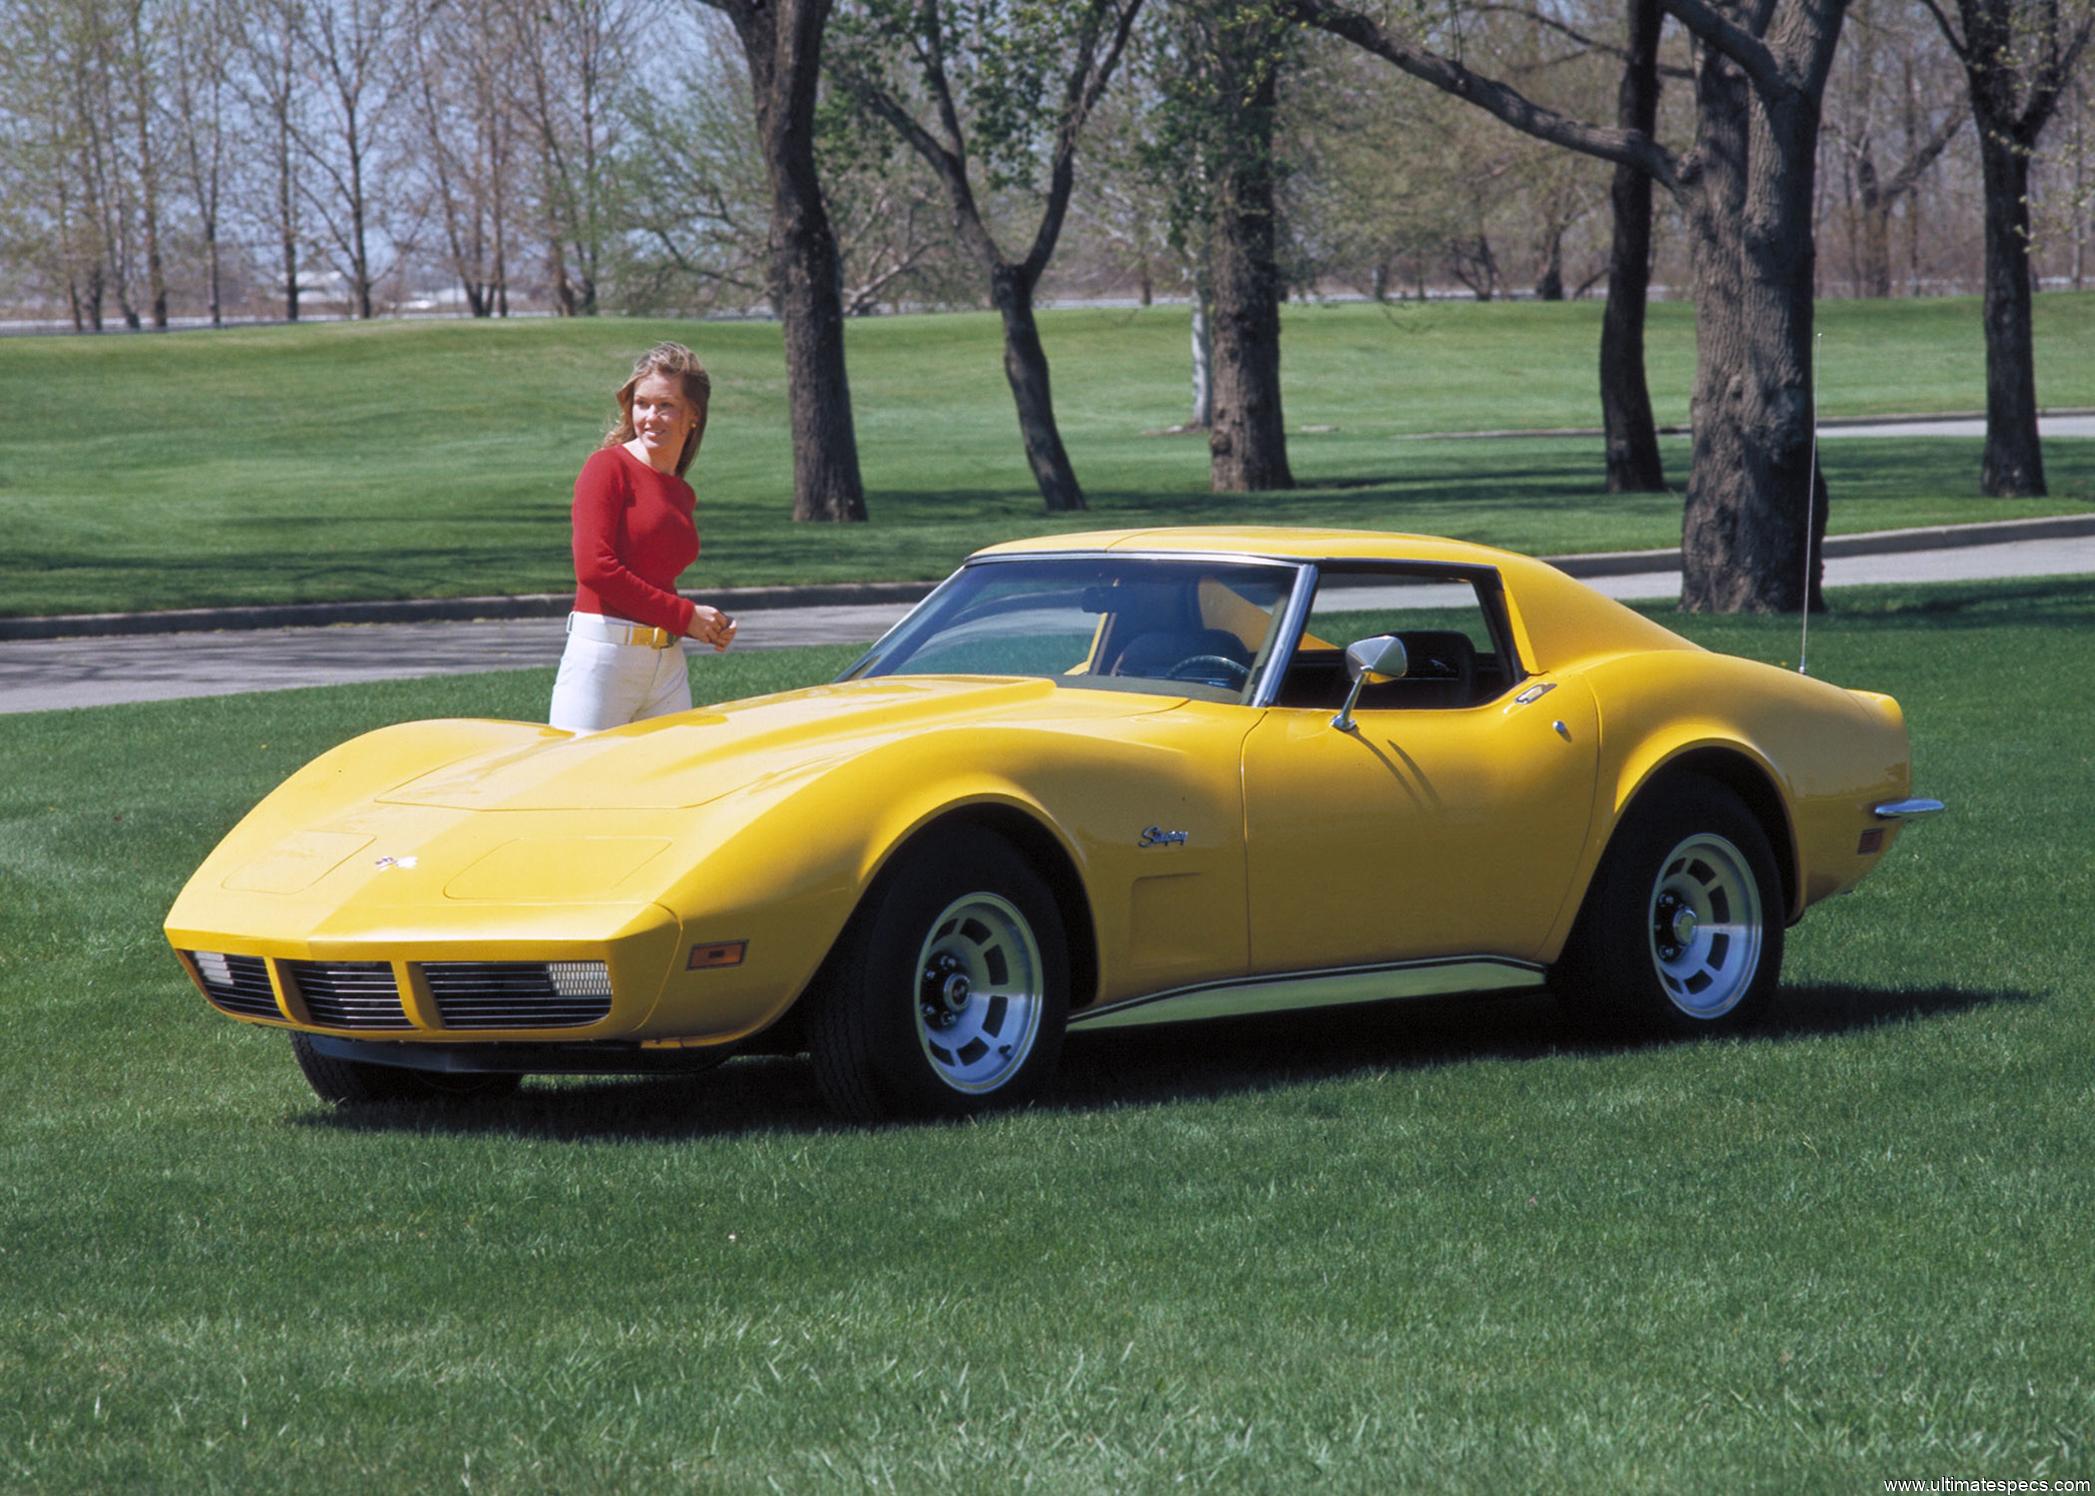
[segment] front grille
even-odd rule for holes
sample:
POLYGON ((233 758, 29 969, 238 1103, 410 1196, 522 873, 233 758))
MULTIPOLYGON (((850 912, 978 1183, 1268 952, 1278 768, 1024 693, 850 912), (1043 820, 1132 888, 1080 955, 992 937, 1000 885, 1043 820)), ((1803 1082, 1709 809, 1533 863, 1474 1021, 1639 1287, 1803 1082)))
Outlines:
POLYGON ((611 994, 607 968, 603 962, 509 963, 485 962, 425 963, 421 968, 446 1029, 575 1027, 597 1022, 610 1014, 611 994))
POLYGON ((190 953, 210 1000, 223 1011, 240 1016, 282 1019, 272 988, 264 960, 259 957, 196 951, 190 953))
POLYGON ((304 1000, 313 1023, 329 1027, 356 1029, 405 1029, 411 1026, 404 1011, 390 962, 331 962, 291 961, 283 964, 304 1000))

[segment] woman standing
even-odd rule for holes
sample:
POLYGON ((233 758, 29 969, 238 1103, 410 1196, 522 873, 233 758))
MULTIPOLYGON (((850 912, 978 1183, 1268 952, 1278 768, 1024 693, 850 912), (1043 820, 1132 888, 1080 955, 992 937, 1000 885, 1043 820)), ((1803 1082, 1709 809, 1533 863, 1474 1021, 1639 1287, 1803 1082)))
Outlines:
POLYGON ((576 732, 591 732, 690 708, 692 702, 682 637, 692 637, 723 652, 733 640, 736 623, 719 610, 687 601, 676 592, 677 577, 698 555, 694 492, 684 477, 700 445, 706 423, 711 383, 696 355, 680 344, 665 342, 648 351, 616 394, 621 416, 576 479, 572 515, 577 592, 551 703, 551 725, 576 732))

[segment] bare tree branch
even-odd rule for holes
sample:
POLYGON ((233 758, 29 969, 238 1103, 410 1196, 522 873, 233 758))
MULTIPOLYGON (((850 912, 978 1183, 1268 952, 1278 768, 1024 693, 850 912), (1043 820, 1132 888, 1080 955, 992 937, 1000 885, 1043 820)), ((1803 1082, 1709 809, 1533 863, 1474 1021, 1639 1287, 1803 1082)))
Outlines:
POLYGON ((1960 35, 1954 23, 1934 0, 1921 0, 1924 6, 1934 19, 1946 42, 1961 60, 1969 61, 1969 49, 1967 41, 1960 35))
POLYGON ((1327 0, 1287 0, 1289 12, 1299 21, 1348 40, 1420 80, 1486 110, 1507 125, 1535 137, 1581 153, 1643 171, 1672 193, 1680 189, 1679 162, 1673 153, 1643 133, 1593 125, 1538 104, 1504 83, 1472 72, 1466 65, 1391 34, 1370 18, 1327 0))
MULTIPOLYGON (((1587 51, 1598 52, 1621 59, 1628 59, 1629 53, 1625 47, 1591 37, 1562 21, 1531 6, 1493 3, 1474 7, 1477 14, 1504 14, 1518 17, 1557 32, 1571 40, 1587 51)), ((1693 70, 1662 64, 1658 69, 1660 76, 1676 81, 1693 81, 1693 70)), ((1567 60, 1580 54, 1574 53, 1559 61, 1567 60)))
POLYGON ((1801 80, 1794 79, 1766 43, 1703 0, 1660 0, 1662 7, 1708 45, 1735 62, 1760 89, 1772 93, 1794 92, 1801 87, 1801 80))

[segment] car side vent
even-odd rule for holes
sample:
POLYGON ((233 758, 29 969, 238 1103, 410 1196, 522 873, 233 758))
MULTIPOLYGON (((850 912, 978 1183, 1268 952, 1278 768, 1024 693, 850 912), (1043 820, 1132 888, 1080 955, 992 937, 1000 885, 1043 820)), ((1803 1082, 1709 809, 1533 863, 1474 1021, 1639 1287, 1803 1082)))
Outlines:
POLYGON ((421 969, 444 1026, 454 1029, 576 1027, 603 1020, 611 1009, 611 986, 604 962, 579 961, 542 963, 455 962, 425 963, 421 969))
POLYGON ((210 1000, 223 1011, 239 1016, 281 1020, 283 1015, 278 1007, 263 958, 194 950, 190 954, 210 1000))
POLYGON ((303 999, 314 1024, 345 1029, 406 1029, 411 1027, 403 1008, 392 965, 387 962, 329 962, 293 961, 283 963, 303 999))

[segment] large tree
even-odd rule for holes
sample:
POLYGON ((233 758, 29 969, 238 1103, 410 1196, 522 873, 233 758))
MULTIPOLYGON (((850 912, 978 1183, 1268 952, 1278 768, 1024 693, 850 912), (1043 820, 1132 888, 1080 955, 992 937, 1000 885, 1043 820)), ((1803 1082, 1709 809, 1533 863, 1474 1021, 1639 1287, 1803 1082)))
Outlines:
POLYGON ((796 520, 863 521, 866 516, 846 370, 837 245, 824 202, 815 162, 815 113, 823 39, 833 0, 703 0, 729 17, 747 59, 762 152, 770 189, 771 302, 783 321, 795 477, 794 516, 796 520))
MULTIPOLYGON (((1653 192, 1652 177, 1632 162, 1616 162, 1610 188, 1611 228, 1607 289, 1599 359, 1607 492, 1662 491, 1664 479, 1647 379, 1644 334, 1649 293, 1653 192)), ((1659 48, 1663 14, 1658 0, 1629 0, 1626 44, 1617 102, 1617 127, 1627 135, 1654 137, 1660 96, 1659 48)))
POLYGON ((286 321, 297 322, 301 313, 300 260, 304 239, 297 144, 306 120, 312 88, 301 55, 299 38, 307 0, 240 0, 242 10, 236 21, 239 64, 235 88, 242 97, 258 154, 266 161, 271 183, 271 200, 266 222, 280 254, 282 295, 286 321))
MULTIPOLYGON (((628 310, 736 311, 767 303, 770 286, 770 188, 761 152, 748 67, 724 17, 700 16, 702 44, 690 64, 625 102, 633 136, 619 163, 620 199, 628 227, 616 281, 620 304, 628 310)), ((975 305, 975 271, 962 258, 949 230, 944 189, 912 152, 885 130, 864 130, 849 106, 818 110, 816 157, 828 216, 837 241, 844 316, 863 316, 884 308, 975 305)))
POLYGON ((1219 492, 1282 490, 1295 486, 1287 456, 1280 383, 1280 307, 1284 291, 1279 265, 1273 139, 1275 110, 1287 38, 1280 16, 1261 0, 1184 8, 1198 67, 1205 71, 1214 123, 1202 164, 1211 204, 1210 263, 1213 406, 1209 432, 1211 490, 1219 492))
POLYGON ((446 259, 473 317, 508 315, 511 172, 518 145, 515 111, 509 105, 517 32, 504 24, 495 0, 461 0, 457 3, 414 9, 405 22, 403 72, 420 143, 419 162, 442 233, 446 259))
MULTIPOLYGON (((299 39, 316 83, 310 128, 300 134, 301 149, 310 169, 301 174, 301 188, 325 234, 325 242, 346 285, 354 315, 363 320, 374 316, 374 288, 383 273, 374 261, 373 237, 385 205, 377 156, 390 131, 403 63, 396 49, 402 17, 392 0, 334 0, 305 9, 299 39)), ((385 237, 397 252, 404 236, 396 222, 385 237)))
POLYGON ((33 290, 39 280, 49 292, 62 289, 75 331, 100 330, 105 277, 102 235, 87 198, 92 183, 85 170, 87 122, 80 109, 79 56, 88 39, 75 11, 22 0, 0 0, 0 30, 12 44, 0 48, 0 253, 11 272, 6 281, 15 298, 33 290))
POLYGON ((1003 327, 1004 363, 1027 460, 1049 512, 1082 510, 1086 503, 1054 417, 1048 362, 1033 313, 1037 287, 1059 241, 1073 187, 1076 150, 1086 122, 1116 68, 1143 0, 1082 0, 1062 6, 1040 6, 1028 0, 870 0, 855 18, 852 47, 839 58, 840 74, 854 96, 910 146, 945 185, 957 237, 983 273, 1003 327), (1038 196, 1038 216, 1022 253, 1006 249, 987 218, 980 193, 1020 189, 1038 196))
POLYGON ((1195 424, 1208 429, 1211 489, 1232 492, 1291 488, 1281 404, 1279 307, 1283 296, 1274 140, 1281 75, 1291 49, 1293 27, 1270 0, 1177 0, 1152 30, 1149 72, 1158 96, 1145 155, 1166 182, 1170 239, 1189 265, 1194 299, 1195 424))
POLYGON ((1842 166, 1849 279, 1854 295, 1887 299, 1893 292, 1892 230, 1900 209, 1913 213, 1923 179, 1961 130, 1968 110, 1960 87, 1948 75, 1955 65, 1926 14, 1887 0, 1854 0, 1849 32, 1827 99, 1826 127, 1842 166))
POLYGON ((203 245, 208 314, 213 327, 223 325, 223 230, 232 140, 230 53, 234 44, 230 0, 175 0, 169 11, 168 83, 175 154, 203 245))
POLYGON ((128 168, 138 186, 137 210, 146 263, 148 311, 153 328, 164 331, 168 325, 168 293, 162 248, 162 159, 156 132, 161 112, 160 83, 162 64, 157 14, 150 14, 145 0, 122 0, 118 50, 126 97, 131 150, 128 168))
POLYGON ((1557 112, 1407 35, 1330 0, 1288 0, 1299 18, 1371 51, 1408 74, 1489 111, 1509 125, 1565 147, 1643 171, 1677 200, 1691 229, 1698 327, 1693 452, 1683 527, 1683 608, 1692 611, 1787 611, 1816 605, 1826 501, 1813 441, 1813 198, 1821 103, 1847 0, 1660 0, 1702 45, 1695 86, 1697 137, 1689 153, 1678 155, 1640 130, 1594 125, 1557 112))
POLYGON ((513 26, 520 85, 517 102, 536 149, 537 204, 546 245, 549 276, 561 315, 597 315, 603 261, 615 215, 608 197, 618 136, 613 98, 619 81, 630 72, 645 32, 645 11, 639 0, 504 0, 513 26))
POLYGON ((1978 131, 1985 201, 1984 310, 1987 380, 1987 434, 1981 473, 1982 492, 1996 497, 2041 496, 2047 492, 2038 433, 2031 304, 2029 170, 2039 137, 2055 111, 2095 27, 2095 6, 2084 0, 1957 0, 1954 19, 1934 0, 1923 0, 1965 68, 1972 114, 1978 131))

